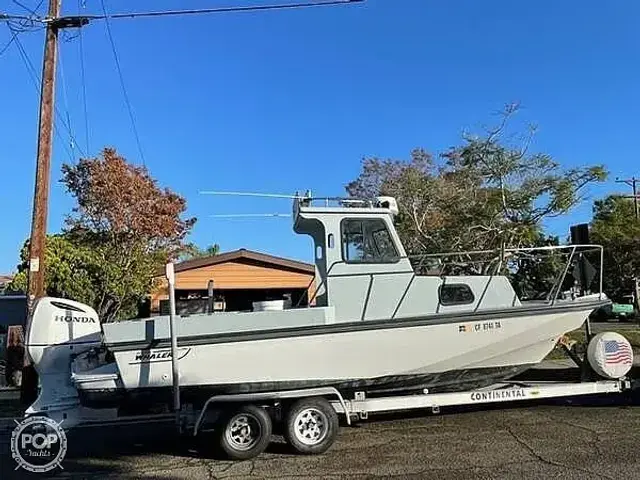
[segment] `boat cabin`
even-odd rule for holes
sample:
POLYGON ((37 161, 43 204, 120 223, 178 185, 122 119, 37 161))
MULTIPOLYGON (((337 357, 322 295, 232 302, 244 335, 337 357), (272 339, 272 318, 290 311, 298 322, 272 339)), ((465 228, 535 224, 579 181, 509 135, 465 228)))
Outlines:
POLYGON ((314 199, 310 196, 295 198, 293 207, 294 229, 296 233, 309 235, 314 241, 316 276, 316 307, 335 307, 335 321, 378 320, 489 309, 495 309, 519 306, 520 302, 510 282, 503 276, 421 276, 416 274, 394 226, 394 218, 398 213, 397 201, 391 197, 380 197, 372 201, 348 199, 314 199))

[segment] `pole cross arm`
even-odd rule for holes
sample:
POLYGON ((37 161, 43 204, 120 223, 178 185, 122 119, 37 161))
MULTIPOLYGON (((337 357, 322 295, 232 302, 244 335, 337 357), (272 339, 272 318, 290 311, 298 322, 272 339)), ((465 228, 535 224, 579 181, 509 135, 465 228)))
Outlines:
POLYGON ((51 18, 47 18, 43 20, 43 23, 46 23, 58 29, 71 28, 80 28, 89 24, 90 17, 84 16, 63 16, 65 17, 51 18))

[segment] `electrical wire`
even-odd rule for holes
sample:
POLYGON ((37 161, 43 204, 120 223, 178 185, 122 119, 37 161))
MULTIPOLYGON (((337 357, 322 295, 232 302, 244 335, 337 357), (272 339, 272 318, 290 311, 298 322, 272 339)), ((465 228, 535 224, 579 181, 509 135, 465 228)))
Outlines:
POLYGON ((13 43, 16 39, 17 35, 21 32, 19 31, 14 31, 10 29, 12 35, 10 39, 5 46, 0 49, 0 56, 4 54, 13 43))
POLYGON ((111 29, 109 18, 106 10, 105 1, 101 0, 101 3, 104 14, 105 23, 109 40, 111 45, 122 90, 125 102, 129 115, 138 150, 144 167, 146 163, 135 121, 130 101, 124 81, 123 75, 111 29))
MULTIPOLYGON (((60 67, 60 77, 62 85, 62 93, 65 112, 68 130, 73 131, 72 126, 70 113, 69 109, 68 94, 66 81, 64 73, 64 64, 62 56, 62 50, 61 45, 58 50, 58 55, 60 67)), ((70 138, 70 148, 73 155, 74 152, 74 140, 70 138)))
POLYGON ((30 13, 35 16, 39 16, 38 15, 36 11, 41 6, 42 2, 34 9, 32 9, 22 3, 18 0, 12 0, 14 4, 15 4, 30 13))
POLYGON ((33 16, 26 16, 22 15, 8 14, 0 13, 0 21, 22 20, 33 20, 33 16))
MULTIPOLYGON (((106 9, 105 1, 101 0, 103 15, 96 15, 80 16, 86 20, 105 20, 107 32, 112 49, 124 98, 131 122, 137 146, 143 165, 146 164, 130 100, 126 88, 109 20, 114 19, 205 14, 297 9, 328 6, 332 6, 363 2, 366 0, 331 0, 311 2, 298 2, 294 3, 232 7, 222 7, 199 9, 136 12, 109 14, 106 9)), ((4 53, 12 43, 16 42, 24 62, 33 80, 38 78, 32 64, 17 36, 20 32, 41 28, 43 25, 35 26, 35 22, 42 24, 46 21, 36 13, 45 0, 40 0, 35 9, 31 9, 18 0, 13 0, 14 3, 33 15, 29 16, 0 13, 0 21, 6 21, 13 35, 9 42, 0 51, 0 55, 4 53), (11 22, 19 22, 17 26, 11 22)), ((81 75, 83 91, 83 99, 85 122, 85 136, 87 151, 89 151, 89 138, 83 46, 81 28, 80 30, 80 47, 81 75)), ((66 128, 71 139, 82 155, 84 155, 72 133, 69 119, 68 124, 62 122, 66 128)), ((56 107, 55 112, 58 117, 61 117, 56 107)), ((67 118, 69 116, 67 105, 67 118)))
MULTIPOLYGON (((37 72, 27 53, 19 39, 19 37, 15 37, 15 41, 24 64, 35 88, 38 95, 40 95, 40 87, 41 81, 37 72)), ((56 134, 63 145, 71 161, 75 161, 74 157, 69 147, 62 137, 54 119, 54 133, 56 134)), ((56 106, 54 109, 55 114, 58 119, 65 127, 69 136, 77 146, 75 138, 65 123, 61 118, 59 111, 56 106)), ((81 155, 85 155, 78 145, 77 148, 81 155)))
POLYGON ((262 5, 235 7, 221 7, 201 9, 175 10, 138 12, 107 14, 105 11, 103 15, 91 15, 83 17, 90 20, 134 18, 185 15, 223 13, 243 12, 258 11, 296 9, 315 7, 332 6, 363 2, 366 0, 327 0, 329 1, 307 2, 302 2, 287 4, 262 5))
POLYGON ((38 4, 33 10, 35 15, 38 15, 37 11, 38 11, 43 4, 44 2, 44 0, 40 0, 38 4))
MULTIPOLYGON (((85 136, 86 148, 88 154, 90 151, 89 137, 88 116, 86 85, 85 67, 84 60, 84 51, 83 42, 82 28, 79 29, 79 47, 80 67, 80 71, 82 90, 82 97, 84 114, 85 132, 85 136)), ((78 0, 78 8, 80 11, 82 0, 78 0)))

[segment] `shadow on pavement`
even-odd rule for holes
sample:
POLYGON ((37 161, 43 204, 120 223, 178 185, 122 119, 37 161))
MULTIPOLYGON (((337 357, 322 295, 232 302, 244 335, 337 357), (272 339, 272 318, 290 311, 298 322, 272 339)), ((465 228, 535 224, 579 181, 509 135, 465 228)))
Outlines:
MULTIPOLYGON (((173 459, 218 459, 210 435, 198 441, 188 436, 178 436, 172 422, 164 424, 157 423, 85 428, 67 432, 68 448, 62 471, 58 469, 50 474, 30 474, 24 470, 14 471, 16 464, 10 452, 11 425, 0 431, 0 479, 47 478, 85 478, 96 477, 130 478, 142 458, 147 460, 152 456, 159 461, 169 462, 173 459)), ((516 409, 542 405, 593 407, 626 407, 640 404, 640 388, 636 384, 634 389, 623 394, 590 396, 501 403, 442 408, 440 415, 462 414, 466 412, 516 409)), ((383 423, 403 419, 427 417, 432 415, 428 410, 373 415, 369 422, 383 423)), ((554 369, 545 373, 544 381, 573 381, 579 373, 574 369, 554 369)), ((280 438, 270 444, 267 451, 273 454, 290 455, 291 451, 280 438)), ((640 370, 636 368, 631 378, 640 378, 640 370)), ((170 475, 161 477, 170 480, 170 475)))

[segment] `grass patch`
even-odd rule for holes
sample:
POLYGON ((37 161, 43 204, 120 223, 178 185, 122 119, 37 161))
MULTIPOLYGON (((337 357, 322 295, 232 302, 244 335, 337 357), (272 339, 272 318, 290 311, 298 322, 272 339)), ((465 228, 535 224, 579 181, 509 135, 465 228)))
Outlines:
MULTIPOLYGON (((627 339, 631 345, 635 355, 640 355, 640 326, 634 326, 633 328, 625 327, 619 327, 615 325, 608 325, 603 329, 598 329, 598 332, 603 331, 609 331, 618 333, 627 339)), ((578 343, 586 346, 586 337, 584 327, 570 332, 566 335, 569 339, 578 343)), ((556 346, 546 358, 546 360, 555 360, 568 358, 565 352, 560 346, 556 346)))
MULTIPOLYGON (((617 327, 614 325, 605 327, 607 328, 602 331, 609 331, 618 333, 627 339, 635 350, 640 350, 640 328, 636 327, 632 328, 617 327)), ((585 344, 586 340, 584 329, 579 329, 568 333, 567 335, 570 339, 585 344)))

